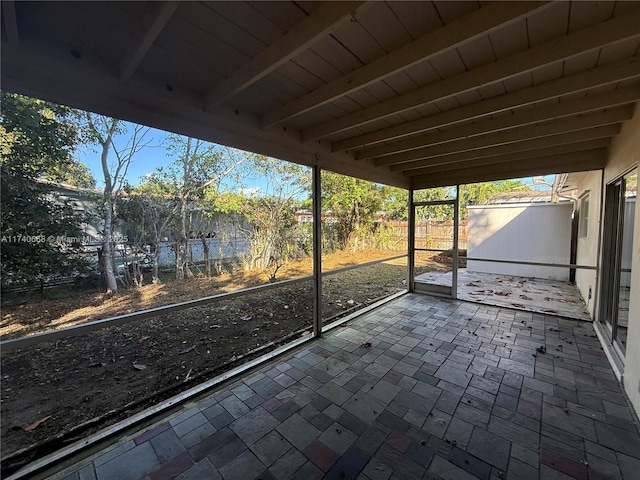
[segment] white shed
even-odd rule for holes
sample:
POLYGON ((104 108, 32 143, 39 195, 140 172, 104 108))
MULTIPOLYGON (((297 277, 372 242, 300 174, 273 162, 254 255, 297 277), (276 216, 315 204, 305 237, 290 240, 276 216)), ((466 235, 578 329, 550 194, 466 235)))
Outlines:
MULTIPOLYGON (((571 220, 573 208, 570 202, 561 203, 538 203, 471 206, 468 209, 468 257, 474 258, 546 263, 569 264, 571 245, 571 220)), ((545 279, 569 281, 569 268, 564 268, 490 262, 469 260, 467 265, 468 271, 512 275, 545 279)))

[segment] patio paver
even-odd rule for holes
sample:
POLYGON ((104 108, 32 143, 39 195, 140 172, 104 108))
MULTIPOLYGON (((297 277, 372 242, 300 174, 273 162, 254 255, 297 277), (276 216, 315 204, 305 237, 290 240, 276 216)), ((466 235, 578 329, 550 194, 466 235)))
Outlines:
POLYGON ((198 403, 54 477, 75 480, 87 478, 144 480, 159 479, 349 479, 510 479, 589 478, 636 479, 640 463, 640 437, 638 422, 597 341, 590 323, 410 293, 329 333, 306 348, 279 359, 198 403), (546 354, 535 350, 544 344, 546 354))

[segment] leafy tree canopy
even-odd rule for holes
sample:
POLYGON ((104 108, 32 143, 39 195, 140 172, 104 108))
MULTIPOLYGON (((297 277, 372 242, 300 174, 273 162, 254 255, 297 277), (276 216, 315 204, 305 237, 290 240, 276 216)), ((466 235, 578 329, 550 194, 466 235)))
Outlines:
POLYGON ((71 184, 82 187, 93 187, 94 182, 86 167, 73 159, 72 154, 78 141, 78 132, 73 121, 74 111, 69 108, 14 94, 1 92, 2 106, 2 115, 0 123, 0 169, 2 229, 2 247, 1 252, 2 286, 52 280, 56 277, 76 274, 86 269, 86 262, 79 256, 82 215, 74 210, 72 205, 55 194, 50 186, 36 180, 46 180, 71 184))
POLYGON ((0 91, 2 104, 2 115, 0 129, 0 150, 3 173, 31 179, 43 179, 82 187, 91 188, 95 186, 95 181, 86 166, 73 158, 73 152, 79 141, 79 132, 75 122, 76 112, 67 107, 15 94, 0 91))

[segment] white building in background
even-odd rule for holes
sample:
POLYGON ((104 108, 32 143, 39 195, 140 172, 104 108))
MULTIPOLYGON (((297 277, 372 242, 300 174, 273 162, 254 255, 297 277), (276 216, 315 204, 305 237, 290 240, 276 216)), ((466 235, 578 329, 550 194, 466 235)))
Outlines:
MULTIPOLYGON (((506 192, 496 195, 489 205, 468 206, 468 238, 467 243, 468 257, 475 258, 510 260, 518 262, 526 262, 567 265, 571 263, 571 228, 573 207, 571 202, 551 203, 551 191, 529 191, 527 192, 506 192)), ((474 272, 511 275, 553 280, 569 281, 570 273, 569 268, 530 265, 513 263, 497 263, 468 260, 467 271, 474 272)))

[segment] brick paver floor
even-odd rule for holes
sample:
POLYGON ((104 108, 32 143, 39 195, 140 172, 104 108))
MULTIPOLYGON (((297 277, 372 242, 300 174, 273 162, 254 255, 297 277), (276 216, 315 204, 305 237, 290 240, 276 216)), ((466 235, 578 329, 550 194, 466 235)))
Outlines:
POLYGON ((259 371, 152 427, 58 476, 66 480, 253 479, 356 479, 363 480, 410 479, 603 479, 636 480, 640 477, 640 439, 637 420, 604 355, 590 323, 410 293, 325 335, 297 353, 278 359, 259 371))

